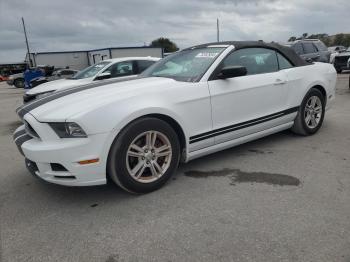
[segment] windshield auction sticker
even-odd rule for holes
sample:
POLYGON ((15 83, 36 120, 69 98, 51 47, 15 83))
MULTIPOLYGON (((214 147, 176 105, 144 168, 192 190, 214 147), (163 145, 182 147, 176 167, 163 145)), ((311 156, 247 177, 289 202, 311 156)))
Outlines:
POLYGON ((199 53, 194 57, 199 58, 213 58, 217 56, 219 54, 216 52, 201 52, 203 53, 199 53))

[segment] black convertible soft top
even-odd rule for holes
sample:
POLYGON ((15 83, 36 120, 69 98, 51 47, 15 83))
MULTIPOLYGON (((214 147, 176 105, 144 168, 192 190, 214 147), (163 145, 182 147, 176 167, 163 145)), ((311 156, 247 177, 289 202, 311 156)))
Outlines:
POLYGON ((301 66, 310 65, 310 63, 308 63, 299 56, 292 48, 285 46, 283 46, 277 43, 271 42, 273 43, 268 43, 261 41, 226 41, 222 42, 215 42, 203 44, 184 49, 187 50, 199 48, 204 48, 209 46, 218 45, 232 45, 236 48, 234 49, 236 50, 244 48, 266 48, 274 50, 281 53, 283 55, 295 66, 301 66))

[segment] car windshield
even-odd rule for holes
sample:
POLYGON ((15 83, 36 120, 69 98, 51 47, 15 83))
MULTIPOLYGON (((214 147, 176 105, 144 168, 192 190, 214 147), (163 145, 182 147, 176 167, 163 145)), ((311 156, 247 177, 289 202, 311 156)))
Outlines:
POLYGON ((141 76, 148 77, 162 77, 171 78, 178 81, 190 82, 194 82, 199 80, 203 76, 206 71, 215 60, 218 56, 225 48, 223 47, 207 47, 205 48, 201 48, 189 49, 176 53, 165 58, 161 60, 157 63, 152 66, 142 73, 141 76))
POLYGON ((107 65, 111 63, 106 61, 105 62, 101 62, 99 63, 86 68, 81 71, 80 71, 77 73, 71 78, 69 79, 82 79, 86 78, 93 77, 103 68, 107 65))

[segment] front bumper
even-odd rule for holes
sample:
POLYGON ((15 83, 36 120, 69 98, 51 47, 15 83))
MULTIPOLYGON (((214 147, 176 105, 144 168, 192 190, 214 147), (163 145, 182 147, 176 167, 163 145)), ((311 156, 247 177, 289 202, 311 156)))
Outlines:
POLYGON ((350 57, 340 57, 339 59, 337 56, 334 62, 334 66, 336 69, 337 70, 350 70, 350 65, 349 61, 350 57))
POLYGON ((20 151, 26 157, 26 165, 32 174, 48 182, 68 186, 86 186, 106 184, 106 157, 105 142, 109 133, 91 135, 87 138, 74 138, 60 139, 49 126, 48 124, 39 122, 27 114, 24 119, 35 129, 40 138, 35 137, 28 135, 24 126, 19 127, 15 132, 14 136, 15 142, 20 151), (89 159, 96 159, 97 158, 100 160, 96 163, 82 165, 77 162, 89 159), (57 166, 63 167, 57 171, 57 166))

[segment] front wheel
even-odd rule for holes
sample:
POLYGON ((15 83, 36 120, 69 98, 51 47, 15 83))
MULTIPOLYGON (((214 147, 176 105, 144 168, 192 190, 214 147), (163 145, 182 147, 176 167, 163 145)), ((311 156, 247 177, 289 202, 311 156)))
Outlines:
POLYGON ((311 135, 315 133, 319 130, 322 125, 324 117, 325 111, 325 99, 322 93, 316 88, 312 88, 305 96, 299 109, 298 114, 294 122, 294 124, 291 130, 295 133, 301 135, 311 135))
POLYGON ((134 193, 147 193, 158 189, 165 184, 175 171, 179 163, 180 155, 180 146, 178 138, 172 127, 167 123, 159 119, 153 118, 142 118, 133 122, 123 129, 114 142, 111 148, 108 159, 107 170, 109 176, 119 186, 127 191, 134 193))
POLYGON ((17 88, 24 88, 25 85, 24 80, 25 79, 20 78, 18 80, 17 78, 14 82, 14 86, 17 88))

